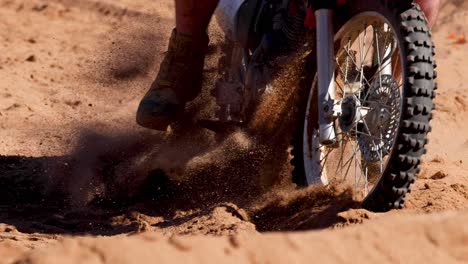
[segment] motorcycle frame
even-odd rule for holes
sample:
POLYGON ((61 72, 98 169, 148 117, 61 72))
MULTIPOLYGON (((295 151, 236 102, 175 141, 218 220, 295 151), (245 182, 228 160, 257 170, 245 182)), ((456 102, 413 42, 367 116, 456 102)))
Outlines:
MULTIPOLYGON (((308 0, 309 12, 314 12, 315 16, 316 32, 317 73, 318 83, 318 100, 317 104, 318 108, 320 139, 320 143, 324 145, 330 145, 335 143, 335 131, 334 120, 337 114, 334 108, 335 102, 335 79, 334 72, 335 68, 334 39, 334 31, 333 24, 335 16, 335 11, 340 5, 345 4, 346 0, 308 0)), ((244 10, 239 12, 232 22, 234 27, 234 32, 228 32, 227 36, 231 38, 243 47, 249 46, 251 32, 258 32, 257 24, 260 19, 262 12, 255 13, 257 9, 266 7, 271 0, 247 0, 239 4, 239 8, 244 10)), ((295 0, 283 0, 283 4, 289 4, 289 1, 295 0)))

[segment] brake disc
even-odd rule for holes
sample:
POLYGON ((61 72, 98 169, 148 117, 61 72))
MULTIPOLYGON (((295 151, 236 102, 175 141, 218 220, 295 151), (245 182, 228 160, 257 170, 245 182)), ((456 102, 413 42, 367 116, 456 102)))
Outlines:
POLYGON ((376 77, 364 98, 363 105, 368 107, 369 111, 363 118, 363 125, 360 126, 361 133, 358 133, 358 143, 361 151, 362 157, 365 161, 370 162, 378 161, 388 154, 393 144, 394 136, 397 131, 398 126, 397 122, 400 116, 400 93, 398 83, 391 75, 382 75, 376 77))

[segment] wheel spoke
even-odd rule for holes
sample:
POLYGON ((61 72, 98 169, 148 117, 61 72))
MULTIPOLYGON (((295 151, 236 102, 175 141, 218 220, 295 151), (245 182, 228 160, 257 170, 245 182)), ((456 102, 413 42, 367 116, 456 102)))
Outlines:
MULTIPOLYGON (((358 166, 359 168, 361 173, 359 179, 355 182, 358 184, 363 175, 362 172, 363 172, 363 168, 361 163, 358 158, 358 150, 357 146, 355 146, 352 142, 352 140, 348 137, 350 145, 351 145, 353 151, 353 155, 355 163, 355 173, 354 175, 356 180, 357 168, 358 166)), ((365 174, 364 176, 366 176, 365 174)), ((357 186, 356 187, 357 189, 357 186)))
POLYGON ((347 141, 344 141, 344 143, 342 139, 340 146, 341 144, 341 150, 339 162, 338 161, 337 167, 335 173, 338 174, 338 169, 340 169, 341 178, 343 178, 343 163, 342 165, 344 154, 344 150, 347 144, 347 141), (341 164, 342 166, 339 165, 341 164))
MULTIPOLYGON (((361 78, 360 83, 360 90, 361 90, 363 86, 362 85, 362 81, 365 81, 368 86, 370 86, 370 84, 368 80, 366 78, 363 73, 363 71, 362 64, 361 67, 359 67, 357 66, 357 62, 351 57, 351 60, 356 68, 359 69, 360 73, 360 75, 356 76, 361 78)), ((348 54, 351 52, 344 47, 343 48, 349 56, 352 56, 348 54)), ((357 81, 357 78, 356 79, 357 81)))

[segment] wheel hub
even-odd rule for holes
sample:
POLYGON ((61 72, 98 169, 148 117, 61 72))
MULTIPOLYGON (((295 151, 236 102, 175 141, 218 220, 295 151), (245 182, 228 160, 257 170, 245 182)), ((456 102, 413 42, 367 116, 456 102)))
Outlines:
POLYGON ((358 141, 361 151, 363 159, 367 161, 376 161, 387 155, 391 148, 397 128, 397 124, 396 120, 399 120, 400 94, 397 81, 390 75, 382 75, 374 80, 364 100, 364 104, 369 110, 363 118, 362 132, 358 137, 358 141))
POLYGON ((341 105, 341 114, 339 117, 339 123, 341 131, 346 132, 350 132, 352 128, 354 128, 358 121, 361 115, 360 112, 361 104, 357 98, 353 95, 348 95, 342 100, 341 105))

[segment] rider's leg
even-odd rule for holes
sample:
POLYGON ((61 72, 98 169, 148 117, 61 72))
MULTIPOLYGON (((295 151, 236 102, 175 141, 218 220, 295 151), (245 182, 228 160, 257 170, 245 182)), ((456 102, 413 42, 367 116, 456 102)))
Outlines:
POLYGON ((160 66, 158 75, 148 91, 140 103, 137 113, 137 123, 145 127, 158 130, 164 130, 182 114, 184 110, 186 102, 194 99, 199 93, 201 89, 204 61, 205 54, 208 46, 208 36, 206 32, 210 20, 219 0, 176 0, 176 29, 174 29, 169 43, 169 48, 160 66))
POLYGON ((176 8, 176 27, 178 32, 183 34, 190 35, 197 35, 205 33, 209 23, 212 15, 217 5, 219 0, 175 0, 176 8))
POLYGON ((427 18, 428 22, 431 27, 434 25, 437 18, 440 6, 440 0, 418 0, 414 1, 417 2, 421 7, 427 18))

